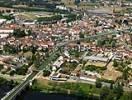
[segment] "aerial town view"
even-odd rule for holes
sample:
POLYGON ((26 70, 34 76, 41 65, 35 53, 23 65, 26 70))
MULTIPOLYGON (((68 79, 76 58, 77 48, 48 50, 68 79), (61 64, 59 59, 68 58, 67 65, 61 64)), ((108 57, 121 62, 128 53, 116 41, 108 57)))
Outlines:
POLYGON ((0 0, 0 100, 132 100, 132 0, 0 0))

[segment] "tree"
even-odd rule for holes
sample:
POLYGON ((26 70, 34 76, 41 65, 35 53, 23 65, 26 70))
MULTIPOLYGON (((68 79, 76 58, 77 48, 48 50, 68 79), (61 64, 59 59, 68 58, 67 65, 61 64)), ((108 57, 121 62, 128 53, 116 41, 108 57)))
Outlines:
POLYGON ((75 0, 74 4, 77 5, 80 3, 80 0, 75 0))
POLYGON ((29 66, 25 65, 24 65, 20 68, 16 69, 16 74, 21 75, 25 75, 27 73, 28 69, 29 66))
POLYGON ((80 38, 84 38, 84 34, 82 33, 80 33, 79 36, 80 38))
POLYGON ((23 30, 22 31, 19 27, 19 29, 15 29, 13 33, 13 37, 14 36, 18 38, 31 35, 32 31, 31 33, 31 30, 25 30, 27 31, 23 30))
POLYGON ((98 39, 97 42, 97 46, 101 46, 100 47, 104 45, 105 43, 105 41, 100 39, 98 39))
POLYGON ((9 45, 11 44, 5 44, 7 45, 3 45, 5 46, 3 47, 5 52, 10 53, 12 53, 13 54, 18 52, 18 49, 16 47, 9 45))
POLYGON ((101 88, 102 86, 101 80, 99 79, 97 79, 95 84, 96 84, 97 89, 98 88, 101 88))
POLYGON ((111 91, 110 91, 105 100, 114 100, 115 96, 113 92, 111 91))
POLYGON ((15 72, 13 69, 12 72, 11 70, 9 74, 11 75, 9 76, 13 76, 15 73, 15 72))
POLYGON ((1 85, 5 84, 7 80, 1 77, 0 78, 0 85, 1 85))
POLYGON ((128 69, 125 69, 123 72, 123 79, 126 80, 128 79, 128 69))
POLYGON ((122 100, 132 100, 132 92, 128 93, 126 93, 119 99, 122 100))
POLYGON ((113 83, 110 84, 110 89, 113 89, 113 83))
POLYGON ((114 59, 113 64, 114 67, 117 67, 118 66, 118 62, 114 59))
POLYGON ((46 70, 43 71, 43 76, 45 77, 50 75, 52 73, 50 71, 46 70))
POLYGON ((101 100, 105 100, 107 96, 108 96, 110 91, 108 87, 106 87, 106 86, 102 88, 100 94, 100 96, 101 100))
POLYGON ((113 92, 115 95, 116 93, 116 100, 118 100, 123 94, 123 87, 118 83, 115 87, 114 85, 113 92))
POLYGON ((48 22, 46 23, 50 22, 57 21, 62 19, 62 16, 60 15, 55 15, 51 17, 41 17, 36 20, 39 22, 48 22))
POLYGON ((0 64, 0 71, 4 68, 3 64, 0 64))
POLYGON ((116 46, 116 42, 114 40, 113 42, 112 40, 111 45, 112 48, 116 46))

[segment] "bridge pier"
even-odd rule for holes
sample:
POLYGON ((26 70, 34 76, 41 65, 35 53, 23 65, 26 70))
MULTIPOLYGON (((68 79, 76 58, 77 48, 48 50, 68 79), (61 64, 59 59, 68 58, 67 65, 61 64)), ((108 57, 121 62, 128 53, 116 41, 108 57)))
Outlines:
POLYGON ((29 86, 32 86, 33 82, 34 81, 30 81, 29 84, 29 86))

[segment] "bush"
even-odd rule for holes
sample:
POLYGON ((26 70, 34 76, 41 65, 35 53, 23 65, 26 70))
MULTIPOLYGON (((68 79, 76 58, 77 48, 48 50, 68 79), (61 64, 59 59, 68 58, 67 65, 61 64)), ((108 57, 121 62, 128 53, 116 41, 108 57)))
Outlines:
POLYGON ((54 15, 56 16, 48 17, 41 17, 36 20, 39 22, 52 22, 57 21, 62 19, 62 16, 60 15, 54 15))
POLYGON ((31 35, 32 34, 31 30, 26 31, 24 30, 19 29, 15 29, 13 33, 13 37, 14 36, 18 38, 31 35))
POLYGON ((106 70, 107 68, 106 67, 102 67, 93 65, 89 65, 85 67, 85 70, 95 71, 102 70, 106 70))
POLYGON ((43 76, 45 77, 50 75, 52 73, 50 71, 46 70, 43 71, 43 76))
POLYGON ((99 79, 97 79, 95 84, 96 84, 97 89, 98 88, 101 88, 102 86, 101 80, 99 79))
POLYGON ((100 79, 103 83, 104 82, 114 84, 114 81, 112 80, 100 79))

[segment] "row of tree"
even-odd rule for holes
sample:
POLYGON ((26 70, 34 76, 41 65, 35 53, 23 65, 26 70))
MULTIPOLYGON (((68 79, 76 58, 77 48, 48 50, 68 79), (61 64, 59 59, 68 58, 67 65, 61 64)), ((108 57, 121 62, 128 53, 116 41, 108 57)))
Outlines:
POLYGON ((100 95, 100 99, 103 100, 119 100, 121 96, 122 96, 124 91, 123 92, 123 88, 122 85, 118 83, 114 85, 112 81, 110 87, 104 86, 103 87, 101 82, 103 82, 99 79, 97 79, 96 82, 96 86, 97 88, 101 88, 100 95))
POLYGON ((56 16, 46 17, 40 17, 36 20, 39 22, 45 22, 52 21, 50 22, 54 21, 58 21, 62 19, 62 16, 60 15, 54 15, 56 16))

